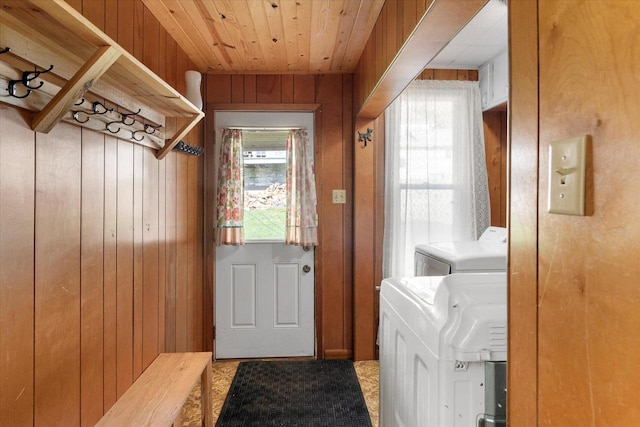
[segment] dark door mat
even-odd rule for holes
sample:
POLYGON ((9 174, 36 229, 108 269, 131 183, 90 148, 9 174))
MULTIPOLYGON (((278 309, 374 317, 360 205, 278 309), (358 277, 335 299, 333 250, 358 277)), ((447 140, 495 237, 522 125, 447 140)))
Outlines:
POLYGON ((323 427, 371 427, 370 418, 352 361, 331 361, 253 361, 240 363, 217 422, 216 427, 286 426, 323 427))

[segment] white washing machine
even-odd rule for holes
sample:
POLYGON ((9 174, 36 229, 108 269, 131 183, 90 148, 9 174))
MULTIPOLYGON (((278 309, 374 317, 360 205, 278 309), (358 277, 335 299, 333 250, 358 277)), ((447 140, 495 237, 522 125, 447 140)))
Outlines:
POLYGON ((438 242, 418 245, 415 249, 415 267, 414 272, 416 276, 441 276, 453 273, 484 272, 492 272, 507 271, 507 228, 493 226, 486 229, 477 241, 464 241, 438 242))
POLYGON ((506 272, 498 273, 477 273, 384 279, 381 286, 380 307, 380 427, 455 427, 506 426, 506 365, 507 337, 506 272))

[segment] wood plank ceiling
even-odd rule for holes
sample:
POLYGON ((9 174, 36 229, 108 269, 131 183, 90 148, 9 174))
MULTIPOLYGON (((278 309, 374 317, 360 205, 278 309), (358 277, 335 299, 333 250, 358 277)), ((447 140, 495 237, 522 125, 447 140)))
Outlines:
POLYGON ((268 74, 273 73, 348 73, 353 72, 385 0, 142 0, 145 4, 184 50, 201 72, 218 73, 268 74))

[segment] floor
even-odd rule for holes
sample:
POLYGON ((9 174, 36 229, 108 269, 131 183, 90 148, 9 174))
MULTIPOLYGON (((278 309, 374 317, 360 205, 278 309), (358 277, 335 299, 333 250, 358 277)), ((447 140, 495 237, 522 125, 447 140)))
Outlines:
MULTIPOLYGON (((378 361, 361 361, 353 363, 363 392, 373 427, 378 427, 379 381, 379 366, 378 361)), ((212 366, 212 381, 213 419, 214 423, 218 418, 234 376, 239 362, 234 361, 232 362, 214 362, 212 366)), ((201 426, 200 405, 200 383, 194 389, 184 406, 182 412, 182 427, 201 426)))

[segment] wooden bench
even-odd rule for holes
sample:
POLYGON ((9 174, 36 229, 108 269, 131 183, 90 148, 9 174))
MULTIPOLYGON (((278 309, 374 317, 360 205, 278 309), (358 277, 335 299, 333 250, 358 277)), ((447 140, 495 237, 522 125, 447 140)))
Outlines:
POLYGON ((180 412, 186 400, 200 377, 202 381, 201 389, 202 426, 213 427, 212 418, 211 387, 211 369, 212 353, 208 352, 200 353, 161 353, 95 426, 115 427, 132 426, 180 426, 180 412))

